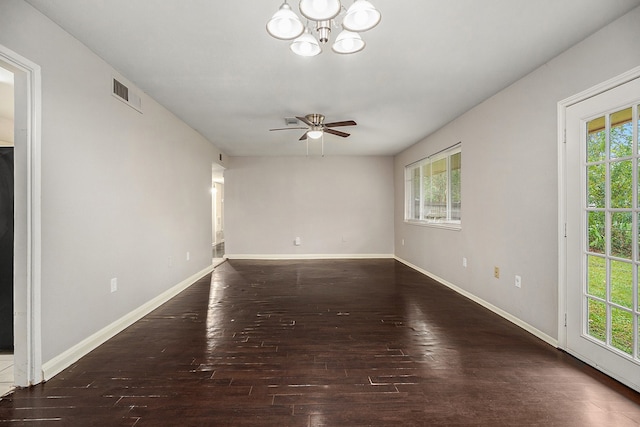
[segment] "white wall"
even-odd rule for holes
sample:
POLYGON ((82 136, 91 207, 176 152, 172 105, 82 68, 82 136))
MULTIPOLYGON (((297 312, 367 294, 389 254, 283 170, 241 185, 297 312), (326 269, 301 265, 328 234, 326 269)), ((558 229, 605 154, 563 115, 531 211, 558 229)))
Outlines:
POLYGON ((423 140, 395 157, 395 239, 397 256, 456 285, 507 312, 552 337, 557 338, 558 247, 557 102, 639 65, 640 51, 637 44, 640 37, 640 7, 629 13, 423 140), (409 225, 403 222, 404 166, 459 141, 462 141, 462 232, 409 225), (515 274, 522 275, 522 289, 514 287, 515 274), (500 280, 493 277, 493 266, 499 266, 501 270, 500 280), (468 268, 462 268, 462 257, 468 257, 468 268))
POLYGON ((393 159, 389 157, 310 157, 234 157, 230 159, 230 167, 225 172, 225 250, 228 257, 244 257, 254 255, 274 256, 287 255, 304 257, 310 255, 354 255, 361 256, 393 254, 393 159), (302 246, 293 245, 295 237, 302 237, 302 246))
POLYGON ((211 265, 211 167, 221 153, 217 148, 146 95, 142 95, 144 114, 140 114, 110 95, 111 76, 121 77, 115 70, 78 41, 24 2, 13 0, 0 2, 0 44, 42 67, 42 361, 46 362, 97 331, 190 276, 211 265), (117 278, 119 290, 110 294, 110 278, 117 278))

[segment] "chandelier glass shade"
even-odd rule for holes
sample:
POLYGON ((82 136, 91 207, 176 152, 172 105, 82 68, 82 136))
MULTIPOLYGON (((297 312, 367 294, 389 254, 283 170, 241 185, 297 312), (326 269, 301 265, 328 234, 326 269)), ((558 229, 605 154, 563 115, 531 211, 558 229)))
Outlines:
POLYGON ((289 40, 296 38, 302 34, 305 28, 303 24, 296 14, 292 11, 290 6, 286 2, 281 5, 279 9, 267 23, 267 32, 273 37, 278 39, 289 40))
POLYGON ((323 136, 323 131, 321 127, 315 127, 315 126, 311 129, 313 130, 308 131, 307 134, 308 138, 314 139, 318 139, 323 136))
POLYGON ((361 32, 366 31, 376 26, 379 22, 381 18, 380 12, 367 0, 356 0, 349 9, 348 9, 343 21, 343 27, 348 30, 356 32, 361 32))
POLYGON ((316 39, 306 30, 302 35, 294 40, 290 46, 291 50, 296 54, 300 56, 304 56, 309 57, 319 55, 322 51, 320 45, 316 39))
POLYGON ((300 13, 305 17, 311 20, 317 21, 321 21, 333 19, 340 13, 342 6, 340 0, 301 0, 299 5, 300 13))
POLYGON ((275 38, 283 40, 293 40, 290 47, 293 52, 301 56, 315 56, 322 52, 322 46, 330 41, 332 28, 337 28, 342 30, 338 35, 332 45, 332 50, 339 54, 351 54, 363 50, 366 44, 359 33, 373 29, 381 20, 381 13, 367 0, 355 0, 347 10, 340 0, 299 0, 299 12, 307 21, 306 26, 285 0, 267 24, 267 32, 275 38))
POLYGON ((365 42, 358 33, 349 31, 344 29, 337 37, 332 47, 333 51, 340 54, 348 54, 357 52, 365 48, 365 42))

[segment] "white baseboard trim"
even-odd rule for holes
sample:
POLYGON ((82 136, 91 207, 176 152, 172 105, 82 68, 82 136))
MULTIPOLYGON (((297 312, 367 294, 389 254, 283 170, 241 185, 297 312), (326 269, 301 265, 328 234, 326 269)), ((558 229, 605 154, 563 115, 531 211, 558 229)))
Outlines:
POLYGON ((169 300, 187 288, 213 270, 215 266, 211 265, 191 276, 144 304, 65 351, 47 362, 42 364, 43 377, 45 381, 50 379, 105 342, 169 300))
POLYGON ((558 349, 558 340, 539 330, 526 322, 499 308, 469 292, 419 267, 414 265, 403 259, 396 256, 395 259, 413 269, 433 279, 471 300, 479 304, 502 317, 518 326, 552 346, 558 349))
POLYGON ((394 259, 394 254, 225 254, 225 258, 229 259, 246 260, 304 260, 327 259, 394 259))

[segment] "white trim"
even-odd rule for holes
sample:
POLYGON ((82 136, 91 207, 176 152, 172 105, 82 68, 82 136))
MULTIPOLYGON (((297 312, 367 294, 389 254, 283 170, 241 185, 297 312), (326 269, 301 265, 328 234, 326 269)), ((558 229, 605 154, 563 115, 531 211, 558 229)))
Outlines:
POLYGON ((394 259, 394 254, 225 254, 225 258, 229 259, 248 260, 302 260, 309 259, 307 260, 324 259, 394 259))
POLYGON ((461 221, 456 223, 452 222, 430 222, 419 220, 412 219, 410 220, 405 219, 404 223, 408 225, 412 225, 416 226, 437 228, 456 231, 462 231, 462 226, 461 221))
POLYGON ((630 381, 626 378, 618 375, 606 369, 601 365, 594 361, 588 358, 569 349, 564 350, 564 351, 577 359, 582 361, 594 368, 602 372, 608 376, 630 388, 636 391, 640 391, 639 385, 634 383, 630 381))
POLYGON ((630 81, 640 77, 640 65, 628 71, 585 90, 579 93, 564 99, 558 102, 558 105, 566 108, 590 98, 627 83, 630 81))
POLYGON ((213 271, 215 266, 211 265, 191 276, 117 320, 50 360, 42 364, 42 369, 45 382, 75 362, 111 338, 168 301, 206 275, 213 271))
POLYGON ((567 290, 566 269, 566 249, 565 226, 567 221, 566 206, 566 170, 565 166, 566 160, 565 144, 566 134, 566 110, 573 105, 629 82, 640 77, 640 65, 620 75, 592 87, 577 94, 559 101, 557 105, 557 112, 558 176, 558 253, 558 347, 567 351, 567 342, 565 322, 565 315, 567 308, 566 294, 567 290))
POLYGON ((417 271, 435 280, 453 290, 463 296, 477 303, 516 325, 557 349, 558 345, 557 340, 520 319, 488 302, 465 290, 451 283, 440 277, 412 264, 405 260, 396 256, 396 260, 417 271))
POLYGON ((558 332, 558 344, 559 348, 566 349, 566 342, 567 342, 565 321, 566 311, 566 224, 567 217, 566 212, 566 173, 565 169, 566 147, 566 131, 565 126, 566 106, 562 106, 558 102, 557 113, 557 143, 558 197, 558 286, 557 292, 558 304, 558 314, 557 318, 558 332))
POLYGON ((214 268, 222 264, 227 260, 226 255, 225 257, 219 258, 213 258, 212 261, 212 267, 214 268))
POLYGON ((41 67, 2 45, 0 45, 0 60, 26 75, 26 88, 27 98, 25 102, 27 108, 26 149, 27 154, 26 163, 27 183, 26 210, 26 287, 25 294, 26 307, 14 307, 14 330, 26 330, 26 349, 17 349, 20 355, 24 354, 25 360, 17 360, 16 365, 20 364, 26 367, 25 371, 15 370, 15 384, 21 386, 36 384, 42 381, 41 358, 41 149, 41 112, 42 108, 41 81, 41 67))

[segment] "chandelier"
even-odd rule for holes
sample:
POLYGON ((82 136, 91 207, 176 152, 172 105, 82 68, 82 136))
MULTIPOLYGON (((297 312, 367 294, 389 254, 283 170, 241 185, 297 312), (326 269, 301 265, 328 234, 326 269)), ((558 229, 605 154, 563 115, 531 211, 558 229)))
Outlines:
POLYGON ((285 0, 284 2, 268 22, 266 27, 269 34, 275 38, 283 40, 292 40, 290 47, 293 52, 301 56, 315 56, 322 52, 322 45, 326 44, 330 38, 332 27, 340 28, 335 21, 341 19, 342 30, 335 39, 332 46, 333 51, 340 54, 352 54, 360 51, 365 48, 365 43, 359 33, 366 31, 374 27, 380 22, 381 14, 368 0, 355 0, 347 10, 339 0, 300 0, 299 5, 300 14, 308 20, 306 26, 285 0))

